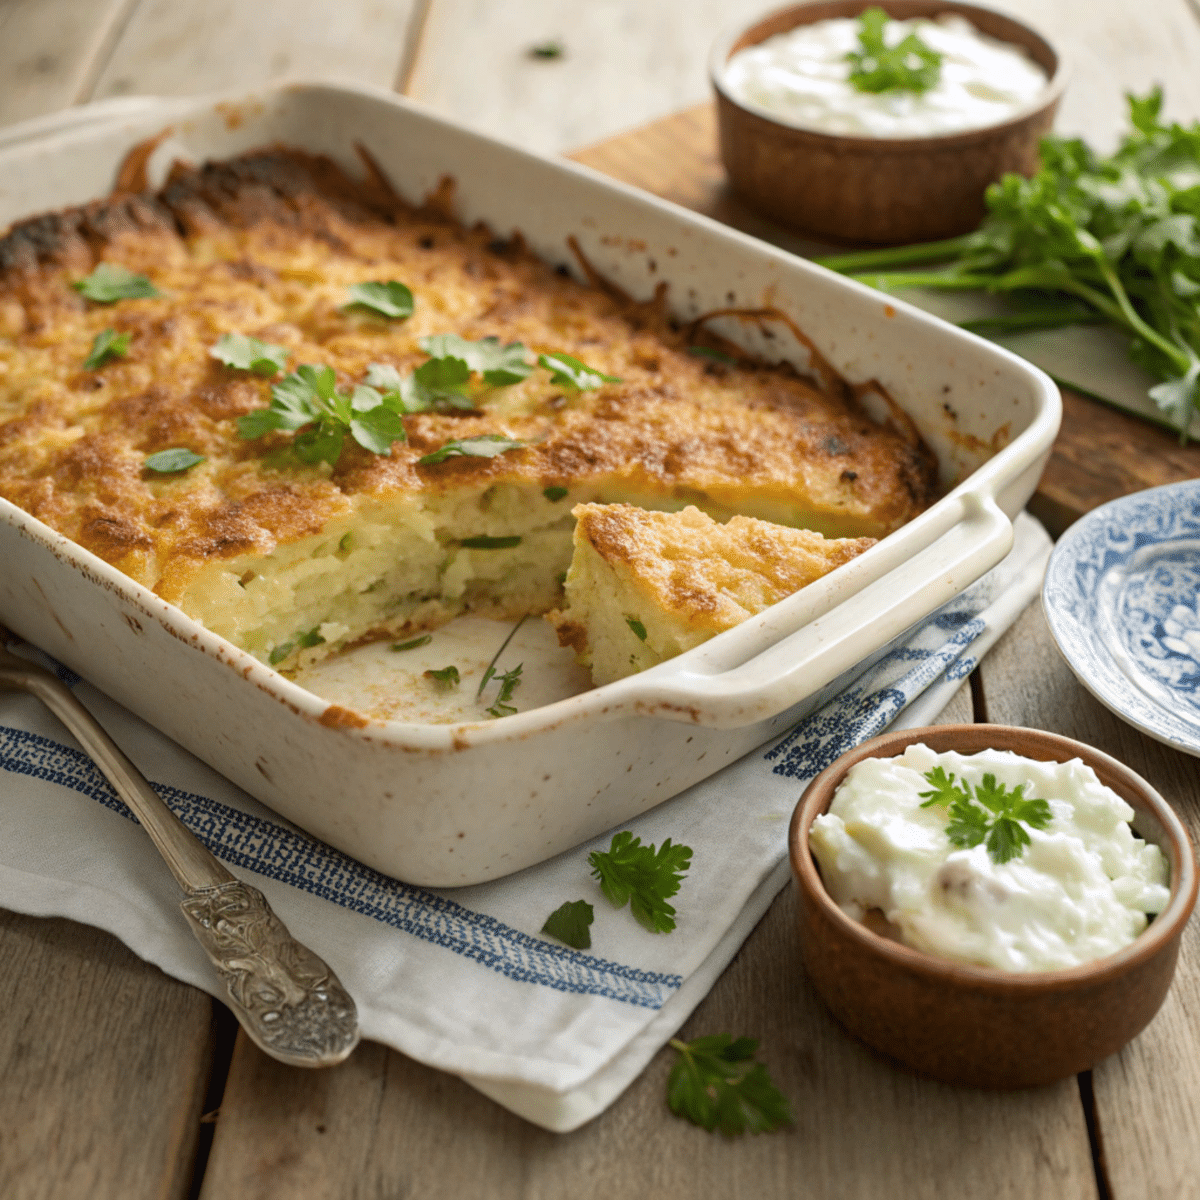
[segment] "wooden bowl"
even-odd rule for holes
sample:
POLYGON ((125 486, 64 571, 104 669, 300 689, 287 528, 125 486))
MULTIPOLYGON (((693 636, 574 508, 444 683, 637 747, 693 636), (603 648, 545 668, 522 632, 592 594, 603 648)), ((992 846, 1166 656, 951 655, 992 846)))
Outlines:
POLYGON ((856 1037, 918 1072, 949 1083, 1006 1089, 1047 1084, 1087 1069, 1131 1040, 1158 1011, 1173 977, 1181 934, 1197 898, 1196 860, 1185 829, 1163 798, 1136 774, 1110 756, 1069 738, 1030 729, 981 724, 926 727, 885 734, 846 753, 811 782, 795 811, 788 836, 792 864, 798 887, 802 957, 808 974, 833 1015, 856 1037), (878 935, 842 912, 826 893, 807 839, 814 818, 828 809, 835 790, 851 766, 868 756, 894 757, 918 741, 939 752, 975 753, 985 749, 1010 750, 1036 760, 1065 762, 1078 757, 1136 810, 1133 824, 1138 835, 1161 846, 1170 864, 1170 901, 1136 940, 1115 954, 1070 969, 1033 973, 1012 973, 939 959, 878 935))
POLYGON ((984 193, 988 185, 1009 171, 1030 175, 1038 168, 1038 141, 1049 132, 1066 82, 1066 70, 1056 51, 1042 35, 1009 16, 954 0, 881 0, 880 6, 895 20, 953 14, 967 18, 981 33, 1023 48, 1049 75, 1045 90, 1035 104, 1002 123, 959 133, 917 138, 879 138, 837 135, 801 128, 773 118, 766 110, 735 100, 723 87, 724 66, 733 53, 797 26, 831 18, 856 17, 868 6, 867 0, 819 0, 777 11, 743 31, 724 35, 713 48, 709 70, 717 101, 720 151, 731 185, 749 206, 785 226, 836 240, 875 243, 903 243, 936 240, 973 230, 985 214, 984 193))

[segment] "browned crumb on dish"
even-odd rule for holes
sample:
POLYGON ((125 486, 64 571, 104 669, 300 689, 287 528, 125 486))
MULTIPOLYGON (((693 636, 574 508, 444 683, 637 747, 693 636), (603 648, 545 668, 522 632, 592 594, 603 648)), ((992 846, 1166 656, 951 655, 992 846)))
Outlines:
POLYGON ((719 516, 743 513, 836 535, 881 536, 908 520, 934 499, 937 465, 919 438, 876 425, 850 397, 827 394, 785 367, 728 365, 692 355, 661 297, 640 305, 557 274, 520 242, 454 223, 438 205, 404 205, 377 173, 358 183, 330 160, 291 150, 272 150, 195 168, 177 164, 158 194, 125 195, 21 222, 0 243, 0 494, 172 600, 208 562, 272 553, 358 511, 365 504, 506 488, 570 488, 573 499, 624 499, 669 508, 690 501, 719 516), (563 392, 543 369, 470 411, 406 416, 407 441, 378 456, 348 441, 334 470, 281 458, 287 434, 242 441, 235 421, 269 402, 271 381, 221 365, 208 350, 230 331, 288 347, 291 363, 328 363, 344 388, 361 383, 371 362, 410 372, 426 359, 418 339, 440 333, 523 342, 531 353, 565 351, 622 381, 587 392, 563 392), (92 304, 70 287, 103 260, 151 277, 161 296, 92 304), (351 283, 394 279, 409 285, 417 307, 408 321, 387 321, 345 304, 351 283), (493 459, 459 458, 431 467, 416 461, 449 440, 496 432, 530 444, 493 459), (156 476, 143 468, 148 454, 182 445, 206 459, 184 475, 156 476), (91 371, 82 368, 95 336, 107 328, 130 335, 128 354, 91 371))

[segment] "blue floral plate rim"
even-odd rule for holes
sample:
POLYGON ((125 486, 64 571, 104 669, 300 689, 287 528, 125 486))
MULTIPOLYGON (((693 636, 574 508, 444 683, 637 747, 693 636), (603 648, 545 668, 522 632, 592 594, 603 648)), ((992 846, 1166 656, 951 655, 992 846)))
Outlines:
POLYGON ((1117 499, 1083 516, 1059 540, 1048 563, 1043 589, 1043 604, 1049 626, 1061 653, 1080 681, 1102 704, 1150 737, 1200 757, 1200 479, 1196 479, 1150 489, 1117 499))

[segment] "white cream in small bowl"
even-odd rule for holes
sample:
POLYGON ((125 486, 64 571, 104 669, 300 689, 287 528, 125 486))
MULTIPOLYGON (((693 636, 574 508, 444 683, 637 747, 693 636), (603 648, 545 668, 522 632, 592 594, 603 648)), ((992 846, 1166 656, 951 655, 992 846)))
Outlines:
POLYGON ((968 756, 953 752, 938 754, 919 742, 894 758, 867 758, 852 766, 841 783, 827 812, 814 820, 808 836, 827 893, 855 921, 878 909, 903 944, 937 957, 1014 972, 1058 971, 1110 955, 1132 942, 1170 899, 1167 860, 1159 848, 1136 837, 1130 825, 1134 810, 1079 759, 1063 763, 1035 761, 1008 751, 986 750, 968 756), (1050 812, 1041 829, 1022 822, 1028 842, 1009 861, 999 862, 984 840, 973 846, 955 846, 948 831, 954 818, 946 803, 925 803, 936 788, 928 776, 939 770, 969 795, 973 806, 994 820, 977 790, 989 776, 1011 796, 1020 787, 1025 800, 1044 799, 1050 812))
POLYGON ((1033 106, 1047 89, 1048 75, 1021 47, 986 36, 962 16, 947 14, 935 18, 888 22, 884 35, 888 45, 896 45, 911 32, 942 57, 939 82, 927 92, 861 92, 848 81, 851 67, 846 55, 859 48, 859 22, 852 18, 834 18, 801 25, 736 52, 723 67, 722 84, 732 98, 788 124, 830 134, 883 138, 915 138, 957 133, 998 124, 1033 106))

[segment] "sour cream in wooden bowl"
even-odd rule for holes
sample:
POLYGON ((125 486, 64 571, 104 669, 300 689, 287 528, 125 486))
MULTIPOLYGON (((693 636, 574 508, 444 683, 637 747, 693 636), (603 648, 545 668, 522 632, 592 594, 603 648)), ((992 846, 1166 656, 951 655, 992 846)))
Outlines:
MULTIPOLYGON (((845 754, 811 782, 794 814, 788 843, 798 897, 800 946, 805 972, 834 1015, 854 1036, 920 1072, 951 1083, 1002 1088, 1039 1086, 1087 1069, 1128 1042, 1155 1015, 1170 986, 1183 930, 1196 901, 1196 859, 1183 824, 1148 782, 1112 757, 1072 739, 1036 730, 981 724, 928 727, 885 734, 845 754), (916 821, 909 805, 902 821, 841 819, 856 841, 873 843, 877 858, 903 862, 899 890, 965 890, 966 910, 1013 909, 993 925, 990 940, 1011 950, 1003 967, 980 964, 973 944, 963 956, 894 940, 904 921, 873 866, 833 835, 824 849, 814 823, 831 808, 835 792, 856 765, 867 759, 890 760, 892 765, 865 778, 890 791, 910 764, 918 766, 917 781, 936 770, 940 754, 942 773, 919 790, 942 793, 966 781, 983 812, 959 821, 983 835, 968 850, 987 853, 989 861, 942 874, 955 852, 925 874, 910 868, 937 843, 945 851, 953 804, 935 800, 916 821), (1050 917, 1030 915, 1025 900, 1047 884, 1026 871, 1020 900, 1004 874, 993 874, 989 840, 1001 806, 995 792, 1002 785, 1009 796, 1023 786, 1022 801, 1045 799, 1050 819, 1026 819, 1028 842, 1004 866, 1063 860, 1053 871, 1067 899, 1050 917), (1065 944, 1085 945, 1098 926, 1122 927, 1120 936, 1099 940, 1090 948, 1102 954, 1066 966, 1065 944), (838 904, 841 874, 866 887, 859 899, 838 904), (862 920, 868 906, 889 908, 890 928, 862 920), (1080 763, 1117 797, 1116 802, 1094 789, 1080 763), (1100 861, 1085 868, 1077 856, 1095 850, 1100 861), (1132 810, 1132 834, 1120 831, 1126 809, 1132 810), (1114 885, 1104 900, 1099 875, 1114 885), (986 799, 976 790, 992 775, 986 799), (1080 803, 1069 806, 1063 795, 1075 792, 1080 803)), ((859 816, 882 804, 867 799, 859 816)))
POLYGON ((965 17, 948 13, 935 18, 889 22, 885 41, 893 47, 912 34, 941 58, 936 80, 925 92, 860 90, 852 84, 850 55, 859 48, 859 21, 852 18, 834 18, 802 25, 735 52, 724 67, 724 83, 731 96, 747 106, 759 107, 775 119, 820 132, 882 138, 934 136, 996 125, 1027 109, 1047 89, 1048 73, 1022 47, 984 35, 965 17))
POLYGON ((880 32, 886 49, 917 25, 924 44, 944 46, 937 85, 921 93, 861 92, 847 84, 851 65, 843 57, 859 44, 860 21, 869 5, 861 0, 814 0, 769 14, 747 29, 733 29, 715 41, 710 60, 710 75, 716 96, 720 153, 732 187, 749 207, 785 226, 827 239, 860 243, 903 243, 936 240, 970 231, 983 219, 985 188, 1010 170, 1030 175, 1037 168, 1039 139, 1048 134, 1067 79, 1064 64, 1047 39, 1028 25, 983 7, 954 0, 884 0, 889 21, 880 32), (784 65, 776 48, 808 43, 814 41, 803 72, 784 65))

